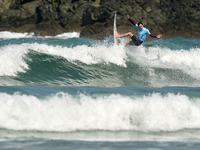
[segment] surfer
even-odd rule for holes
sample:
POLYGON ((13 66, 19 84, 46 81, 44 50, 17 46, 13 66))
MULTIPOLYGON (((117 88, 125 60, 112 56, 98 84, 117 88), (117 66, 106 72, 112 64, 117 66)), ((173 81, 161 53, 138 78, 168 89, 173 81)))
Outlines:
POLYGON ((117 31, 116 32, 116 38, 118 38, 130 36, 132 40, 133 41, 128 41, 127 40, 126 45, 134 45, 138 46, 142 44, 146 38, 146 35, 150 35, 150 37, 157 38, 161 38, 162 36, 162 34, 156 36, 151 34, 148 29, 144 27, 142 22, 140 22, 137 24, 135 24, 133 20, 131 20, 129 15, 127 15, 128 20, 138 29, 138 38, 130 32, 120 35, 119 35, 117 31))

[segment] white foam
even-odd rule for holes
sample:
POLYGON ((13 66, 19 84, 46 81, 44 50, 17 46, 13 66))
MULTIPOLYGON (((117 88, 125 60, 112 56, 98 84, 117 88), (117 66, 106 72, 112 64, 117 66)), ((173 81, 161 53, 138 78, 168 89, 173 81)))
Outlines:
POLYGON ((28 51, 27 52, 27 48, 22 45, 6 45, 8 46, 1 47, 0 50, 0 76, 5 76, 3 75, 12 76, 17 76, 15 75, 19 72, 25 72, 28 68, 28 66, 24 60, 24 58, 28 51))
POLYGON ((0 38, 6 39, 19 38, 29 38, 33 37, 34 33, 21 33, 13 32, 5 31, 1 31, 0 34, 0 38))
POLYGON ((92 46, 90 47, 86 45, 84 45, 73 47, 52 46, 51 46, 44 44, 40 44, 34 43, 36 44, 22 44, 29 49, 31 49, 38 52, 56 56, 60 56, 65 58, 69 61, 73 62, 78 61, 82 62, 86 64, 94 64, 105 63, 107 64, 112 63, 123 66, 126 66, 126 62, 127 56, 123 46, 108 46, 102 45, 92 46))
POLYGON ((86 130, 110 130, 114 131, 121 130, 133 130, 146 132, 151 131, 157 132, 164 131, 175 131, 187 128, 199 128, 200 124, 200 107, 199 98, 195 99, 195 101, 184 95, 179 95, 169 94, 165 96, 158 94, 140 97, 125 97, 120 95, 100 96, 93 98, 91 96, 81 95, 75 97, 65 93, 59 93, 41 100, 34 96, 22 95, 18 93, 11 95, 4 93, 0 93, 0 127, 3 128, 17 130, 29 130, 52 131, 59 131, 63 132, 67 131, 86 130))
MULTIPOLYGON (((73 37, 79 38, 80 36, 80 32, 70 32, 61 34, 55 36, 55 38, 64 39, 71 38, 75 38, 73 37)), ((52 35, 51 37, 53 38, 52 35)))
POLYGON ((188 50, 183 50, 185 49, 179 50, 175 50, 167 48, 155 47, 151 47, 147 48, 143 46, 139 46, 141 47, 136 47, 133 49, 128 48, 127 50, 128 52, 127 53, 132 57, 135 62, 147 67, 154 68, 173 69, 181 70, 183 72, 187 74, 196 79, 200 80, 200 75, 199 77, 200 71, 200 58, 199 60, 200 54, 200 48, 195 48, 188 50))
POLYGON ((43 36, 45 37, 39 36, 34 36, 34 33, 21 33, 13 32, 5 31, 1 31, 0 34, 0 38, 7 39, 12 39, 27 38, 53 38, 64 39, 76 37, 78 38, 80 35, 80 33, 78 32, 70 32, 61 34, 54 36, 43 36))

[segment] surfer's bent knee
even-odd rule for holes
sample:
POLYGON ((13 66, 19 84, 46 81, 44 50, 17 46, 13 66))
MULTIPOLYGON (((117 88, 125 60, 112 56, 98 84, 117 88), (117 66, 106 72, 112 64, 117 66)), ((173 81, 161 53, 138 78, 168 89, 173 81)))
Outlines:
POLYGON ((133 35, 133 33, 129 32, 128 31, 128 34, 131 38, 133 35))

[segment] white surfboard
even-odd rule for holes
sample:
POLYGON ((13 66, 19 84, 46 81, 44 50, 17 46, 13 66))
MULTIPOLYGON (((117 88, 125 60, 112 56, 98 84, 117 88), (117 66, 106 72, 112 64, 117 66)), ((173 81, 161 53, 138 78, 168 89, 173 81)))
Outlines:
POLYGON ((113 30, 114 40, 114 44, 117 45, 118 45, 118 41, 116 37, 117 25, 116 24, 117 12, 115 12, 114 21, 113 30))

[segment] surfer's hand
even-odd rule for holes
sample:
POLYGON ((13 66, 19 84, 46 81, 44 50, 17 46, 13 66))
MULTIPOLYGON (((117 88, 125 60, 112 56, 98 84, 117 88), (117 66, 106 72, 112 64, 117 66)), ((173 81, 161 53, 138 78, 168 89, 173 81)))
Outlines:
POLYGON ((162 36, 162 34, 158 35, 157 34, 157 38, 161 38, 162 36))
POLYGON ((127 13, 127 18, 130 19, 130 17, 127 13))

